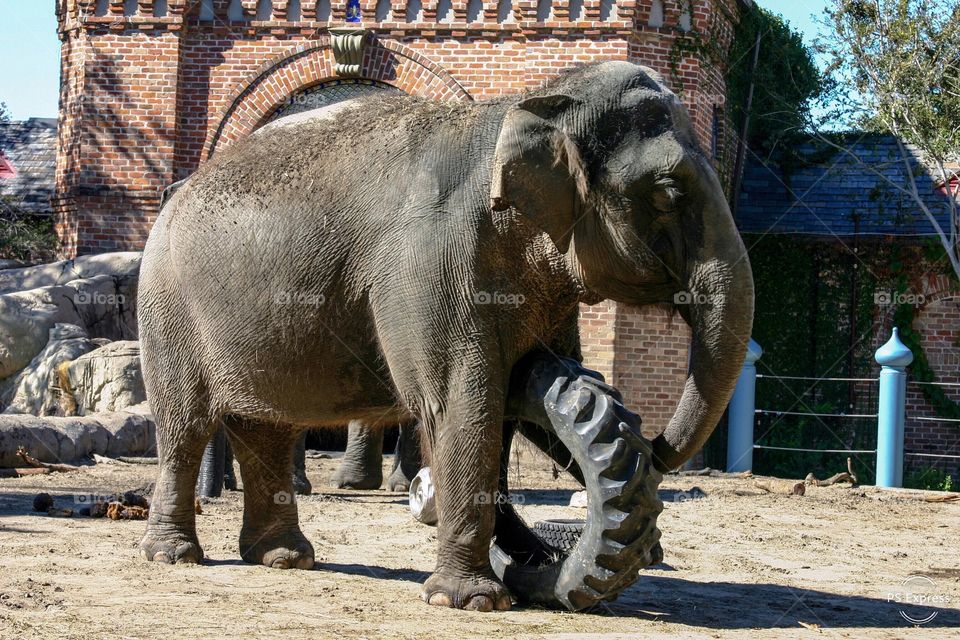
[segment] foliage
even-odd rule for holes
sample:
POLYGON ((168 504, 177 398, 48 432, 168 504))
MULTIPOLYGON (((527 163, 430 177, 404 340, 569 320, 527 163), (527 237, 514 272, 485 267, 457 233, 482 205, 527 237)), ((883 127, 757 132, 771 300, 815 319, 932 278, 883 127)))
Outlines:
MULTIPOLYGON (((935 265, 950 274, 941 246, 935 242, 907 244, 891 239, 846 247, 838 241, 816 241, 781 235, 746 236, 756 287, 754 337, 765 350, 757 369, 762 376, 875 377, 874 350, 878 343, 877 332, 891 321, 901 328, 901 337, 915 355, 909 378, 915 381, 936 381, 922 348, 922 337, 911 325, 915 307, 909 304, 878 308, 876 293, 907 293, 935 265), (887 322, 876 321, 887 314, 887 322)), ((817 382, 770 377, 757 379, 756 408, 800 413, 871 414, 876 412, 876 383, 817 382)), ((758 444, 779 447, 870 450, 876 447, 876 419, 760 414, 754 433, 758 444)), ((761 449, 754 453, 754 470, 758 473, 800 479, 810 472, 822 478, 844 470, 846 454, 801 453, 761 449)), ((960 409, 938 386, 923 385, 921 389, 939 417, 960 417, 960 409)), ((873 482, 873 457, 867 454, 852 455, 855 472, 863 483, 873 482)), ((710 442, 707 450, 709 466, 723 466, 725 459, 724 433, 710 442)))
POLYGON ((0 259, 20 260, 32 264, 54 260, 57 252, 57 241, 52 221, 47 218, 34 216, 18 208, 11 197, 0 197, 0 259))
POLYGON ((953 491, 953 479, 951 475, 941 470, 934 467, 920 467, 912 470, 904 475, 903 484, 905 488, 940 491, 953 491))
MULTIPOLYGON (((832 242, 798 241, 795 237, 778 235, 747 237, 756 290, 754 337, 765 351, 758 365, 758 373, 773 376, 862 377, 870 374, 872 366, 872 327, 875 310, 874 295, 878 285, 872 269, 864 269, 851 250, 832 242)), ((870 449, 875 446, 876 432, 874 420, 855 418, 820 418, 805 416, 762 414, 754 434, 759 445, 821 449, 870 449)), ((826 381, 783 380, 768 376, 757 381, 757 408, 802 413, 855 414, 873 413, 874 386, 826 381)), ((756 450, 753 469, 758 473, 801 479, 811 472, 822 478, 846 469, 846 454, 797 453, 772 450, 756 450)), ((868 456, 854 456, 855 471, 865 482, 871 475, 868 456)))
MULTIPOLYGON (((52 223, 49 219, 35 216, 22 210, 18 205, 16 199, 10 196, 0 196, 0 259, 18 260, 33 263, 48 261, 55 259, 57 247, 57 240, 52 223)), ((11 118, 6 104, 0 101, 0 124, 10 122, 11 118)))
MULTIPOLYGON (((824 122, 829 123, 846 122, 891 134, 899 141, 917 146, 941 183, 948 184, 952 174, 947 164, 956 160, 960 144, 960 6, 953 0, 839 0, 834 8, 825 10, 825 24, 829 32, 818 40, 816 49, 828 62, 827 73, 830 79, 830 90, 825 96, 824 122)), ((955 273, 960 277, 960 255, 958 251, 960 226, 957 198, 947 198, 951 214, 950 228, 943 229, 920 195, 916 180, 911 177, 906 184, 891 184, 910 197, 928 219, 940 238, 955 273)), ((902 152, 904 162, 909 162, 909 153, 904 146, 902 152)))
POLYGON ((746 141, 751 149, 760 155, 767 156, 776 148, 788 151, 792 147, 785 144, 802 129, 809 116, 810 104, 823 92, 822 79, 811 52, 804 44, 800 33, 792 29, 783 18, 758 6, 745 14, 736 29, 729 56, 730 64, 726 76, 730 117, 737 123, 743 123, 751 80, 755 86, 746 141), (753 70, 754 47, 758 33, 760 37, 760 52, 756 69, 753 70))

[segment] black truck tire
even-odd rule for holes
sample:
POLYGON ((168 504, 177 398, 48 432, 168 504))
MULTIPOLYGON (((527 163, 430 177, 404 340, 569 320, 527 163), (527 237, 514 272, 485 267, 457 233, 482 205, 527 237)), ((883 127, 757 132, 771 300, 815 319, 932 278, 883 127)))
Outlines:
MULTIPOLYGON (((494 570, 518 600, 578 611, 615 598, 638 579, 640 569, 663 560, 656 520, 663 507, 656 493, 663 476, 653 465, 651 444, 640 434, 640 418, 623 406, 619 392, 572 361, 564 361, 561 368, 547 361, 530 375, 554 377, 545 394, 537 390, 535 381, 528 386, 530 397, 542 403, 549 426, 537 419, 537 425, 554 433, 565 448, 575 462, 588 496, 587 519, 574 545, 567 551, 548 544, 528 528, 512 506, 506 481, 506 464, 501 464, 501 494, 507 498, 497 500, 497 521, 490 559, 494 570)), ((506 424, 504 436, 505 460, 515 430, 506 424)), ((520 424, 518 428, 523 433, 538 426, 520 424)), ((559 451, 547 452, 557 460, 559 451)))
POLYGON ((552 547, 564 552, 569 552, 575 547, 581 536, 586 523, 585 520, 550 519, 550 520, 535 522, 533 529, 534 533, 543 541, 552 547))

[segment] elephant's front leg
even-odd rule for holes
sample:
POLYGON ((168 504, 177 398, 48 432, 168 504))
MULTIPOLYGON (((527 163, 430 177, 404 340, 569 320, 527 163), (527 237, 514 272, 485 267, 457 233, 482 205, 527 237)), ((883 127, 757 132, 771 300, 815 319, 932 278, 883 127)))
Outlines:
POLYGON ((502 435, 502 403, 498 401, 495 407, 490 407, 490 402, 473 403, 469 400, 476 397, 477 389, 471 388, 450 396, 443 415, 439 416, 431 440, 431 463, 439 504, 438 543, 438 560, 435 572, 424 584, 423 597, 429 604, 483 611, 504 610, 511 608, 511 597, 505 586, 496 578, 489 561, 489 551, 495 523, 495 504, 499 473, 499 464, 502 435))

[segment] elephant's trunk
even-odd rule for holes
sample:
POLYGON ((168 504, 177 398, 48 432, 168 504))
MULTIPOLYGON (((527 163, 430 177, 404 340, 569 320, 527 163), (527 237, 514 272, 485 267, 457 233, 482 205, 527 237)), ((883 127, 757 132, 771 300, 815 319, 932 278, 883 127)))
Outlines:
POLYGON ((754 295, 752 275, 745 249, 725 204, 718 216, 706 216, 704 250, 691 263, 687 278, 687 297, 678 300, 678 310, 692 328, 692 339, 689 372, 681 399, 666 429, 653 443, 655 464, 663 472, 679 467, 700 449, 714 429, 730 399, 741 370, 752 328, 754 295))

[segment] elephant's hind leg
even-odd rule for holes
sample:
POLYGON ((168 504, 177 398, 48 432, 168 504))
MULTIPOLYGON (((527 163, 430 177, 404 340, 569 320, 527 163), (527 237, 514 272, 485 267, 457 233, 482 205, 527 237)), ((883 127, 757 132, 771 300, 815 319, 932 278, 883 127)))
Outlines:
POLYGON ((331 486, 339 488, 361 490, 378 488, 382 485, 383 431, 380 427, 372 427, 359 420, 352 420, 348 426, 348 437, 346 450, 340 465, 330 481, 331 486))
POLYGON ((230 416, 226 421, 234 453, 240 465, 244 499, 243 527, 240 536, 240 556, 247 562, 275 568, 311 569, 314 563, 314 549, 300 530, 292 476, 294 446, 300 434, 292 427, 230 416))
POLYGON ((405 492, 409 490, 410 484, 419 471, 422 465, 419 437, 419 423, 400 424, 400 432, 397 444, 393 470, 386 482, 387 491, 400 492, 405 492))
MULTIPOLYGON (((146 533, 139 546, 146 560, 169 563, 200 563, 204 556, 196 534, 195 521, 195 486, 199 473, 203 451, 217 424, 210 416, 206 406, 187 402, 155 401, 154 411, 157 422, 157 437, 159 472, 153 495, 146 533)), ((189 394, 158 394, 152 398, 188 398, 189 394)))

